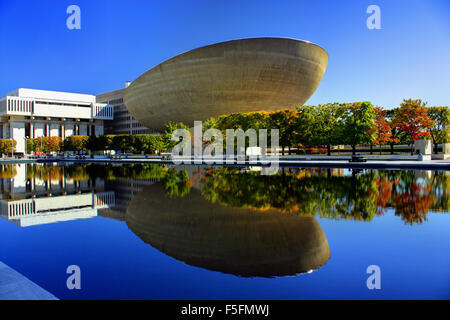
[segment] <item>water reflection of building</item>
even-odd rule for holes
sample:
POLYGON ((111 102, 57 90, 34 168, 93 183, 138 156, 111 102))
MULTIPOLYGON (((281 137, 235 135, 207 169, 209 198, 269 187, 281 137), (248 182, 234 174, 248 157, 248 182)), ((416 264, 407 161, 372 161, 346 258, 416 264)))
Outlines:
POLYGON ((92 179, 88 178, 84 179, 74 179, 65 174, 66 167, 62 167, 53 166, 53 168, 59 168, 58 173, 53 175, 44 173, 46 166, 41 165, 37 166, 29 165, 20 164, 16 165, 4 165, 0 166, 0 171, 9 173, 0 178, 0 199, 10 199, 25 198, 33 196, 54 195, 61 195, 71 193, 89 192, 93 190, 104 191, 104 180, 99 178, 92 179))
POLYGON ((159 178, 153 179, 131 179, 120 179, 108 181, 105 182, 105 189, 114 192, 115 196, 115 206, 108 208, 102 210, 99 214, 100 216, 112 219, 123 221, 125 220, 125 215, 127 208, 129 204, 136 194, 140 193, 143 188, 161 180, 159 178))
POLYGON ((126 222, 128 227, 145 242, 164 253, 187 264, 211 270, 247 277, 271 277, 291 275, 308 272, 326 264, 330 256, 330 250, 326 236, 315 217, 302 217, 291 214, 281 214, 273 210, 258 211, 253 209, 225 206, 207 201, 198 189, 192 188, 189 194, 182 197, 169 197, 162 183, 156 183, 146 188, 131 201, 126 212, 126 222))
POLYGON ((49 166, 17 165, 13 166, 2 166, 1 170, 4 174, 0 181, 0 216, 20 226, 27 226, 94 217, 98 215, 100 211, 114 206, 115 200, 114 192, 105 191, 103 179, 85 179, 75 180, 64 174, 65 167, 49 166), (42 174, 42 171, 54 168, 58 174, 42 174))
POLYGON ((36 225, 79 219, 84 219, 97 216, 99 209, 108 208, 114 205, 115 200, 114 196, 114 192, 106 192, 94 193, 90 193, 66 195, 14 200, 0 200, 0 215, 8 220, 22 227, 36 225))

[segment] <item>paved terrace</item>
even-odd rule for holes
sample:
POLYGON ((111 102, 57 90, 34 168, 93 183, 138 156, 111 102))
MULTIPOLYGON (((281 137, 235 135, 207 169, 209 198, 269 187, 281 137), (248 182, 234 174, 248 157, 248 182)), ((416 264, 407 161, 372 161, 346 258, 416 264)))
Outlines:
MULTIPOLYGON (((407 169, 430 170, 450 170, 450 160, 439 160, 417 161, 415 156, 383 157, 371 159, 369 156, 367 162, 348 162, 350 157, 346 156, 338 157, 303 157, 281 156, 277 163, 281 167, 315 167, 332 168, 379 169, 407 169)), ((165 160, 160 157, 154 156, 142 157, 144 156, 131 156, 122 158, 114 158, 100 157, 92 158, 86 157, 85 159, 67 158, 31 159, 22 159, 0 160, 0 164, 31 163, 51 163, 55 162, 72 163, 86 163, 121 164, 130 163, 153 164, 173 164, 172 160, 165 160)), ((241 167, 260 166, 270 166, 270 163, 264 163, 259 161, 256 163, 226 163, 224 159, 223 164, 212 164, 222 166, 237 166, 241 167)), ((194 165, 212 165, 205 162, 201 163, 190 162, 194 165)))
POLYGON ((27 278, 11 268, 0 261, 0 300, 58 300, 56 297, 33 282, 27 278))

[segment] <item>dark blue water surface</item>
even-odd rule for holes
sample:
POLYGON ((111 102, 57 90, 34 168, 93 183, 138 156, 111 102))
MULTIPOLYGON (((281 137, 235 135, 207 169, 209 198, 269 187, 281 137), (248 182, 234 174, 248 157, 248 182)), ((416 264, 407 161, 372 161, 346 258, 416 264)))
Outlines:
POLYGON ((428 171, 398 171, 286 168, 273 175, 264 175, 257 169, 186 167, 167 167, 151 165, 102 166, 95 165, 23 165, 1 167, 0 260, 61 299, 446 299, 450 298, 450 172, 428 171), (78 265, 81 270, 81 290, 69 290, 66 285, 68 265, 78 265), (381 271, 381 289, 368 290, 366 282, 369 275, 366 270, 369 265, 378 265, 381 271))

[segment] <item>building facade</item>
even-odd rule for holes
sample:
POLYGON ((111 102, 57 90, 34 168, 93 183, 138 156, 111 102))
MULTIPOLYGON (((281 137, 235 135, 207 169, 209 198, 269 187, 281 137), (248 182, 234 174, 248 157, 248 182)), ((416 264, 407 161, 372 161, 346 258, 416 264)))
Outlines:
MULTIPOLYGON (((128 111, 123 101, 123 96, 125 88, 116 90, 100 94, 96 96, 96 100, 98 103, 102 103, 114 106, 114 120, 109 120, 105 121, 105 125, 104 130, 105 134, 149 134, 154 133, 153 131, 144 126, 133 117, 128 111)), ((126 82, 125 86, 128 86, 129 82, 126 82)))
POLYGON ((103 103, 97 103, 94 95, 83 94, 20 88, 9 93, 4 97, 0 99, 0 139, 13 139, 17 142, 16 151, 26 153, 25 147, 27 138, 37 138, 45 136, 55 136, 63 138, 72 135, 100 135, 104 134, 104 121, 113 119, 114 113, 113 106, 103 103))

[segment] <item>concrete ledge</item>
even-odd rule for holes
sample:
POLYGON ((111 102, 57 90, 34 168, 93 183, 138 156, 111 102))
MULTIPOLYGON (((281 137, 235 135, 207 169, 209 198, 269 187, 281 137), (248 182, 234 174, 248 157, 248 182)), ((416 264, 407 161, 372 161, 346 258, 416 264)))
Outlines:
MULTIPOLYGON (((378 169, 408 169, 431 170, 450 170, 450 161, 370 161, 362 163, 352 162, 348 162, 348 160, 344 160, 327 161, 323 160, 317 161, 311 160, 307 161, 293 160, 280 160, 277 164, 281 167, 308 167, 339 168, 352 168, 363 169, 367 168, 378 169)), ((173 165, 173 162, 169 160, 149 159, 122 159, 118 160, 102 159, 85 159, 81 160, 60 160, 61 162, 76 163, 97 163, 120 164, 132 163, 141 164, 160 164, 173 165)), ((182 164, 185 165, 193 165, 222 166, 239 167, 262 166, 268 167, 271 164, 264 164, 257 162, 256 164, 252 163, 238 164, 239 163, 229 164, 225 163, 221 164, 208 164, 204 162, 200 164, 182 164)))
POLYGON ((58 300, 56 297, 33 282, 27 278, 0 261, 0 300, 58 300))
POLYGON ((433 154, 432 156, 432 160, 450 160, 450 154, 433 154))
MULTIPOLYGON (((279 167, 293 167, 349 168, 363 169, 367 168, 378 169, 407 169, 430 170, 450 170, 450 161, 438 161, 396 160, 391 159, 387 160, 376 160, 368 159, 368 161, 363 163, 354 162, 350 162, 346 159, 339 160, 311 159, 306 160, 281 158, 278 162, 279 167)), ((61 158, 59 159, 44 159, 31 161, 28 163, 87 163, 110 164, 158 164, 175 165, 171 160, 137 158, 127 159, 93 159, 89 158, 85 159, 61 158)), ((199 164, 182 164, 185 165, 196 165, 219 166, 243 167, 258 166, 271 166, 271 163, 263 163, 259 162, 255 163, 238 163, 228 164, 224 162, 221 164, 208 164, 204 162, 199 164)), ((5 163, 1 161, 0 163, 5 163)))

